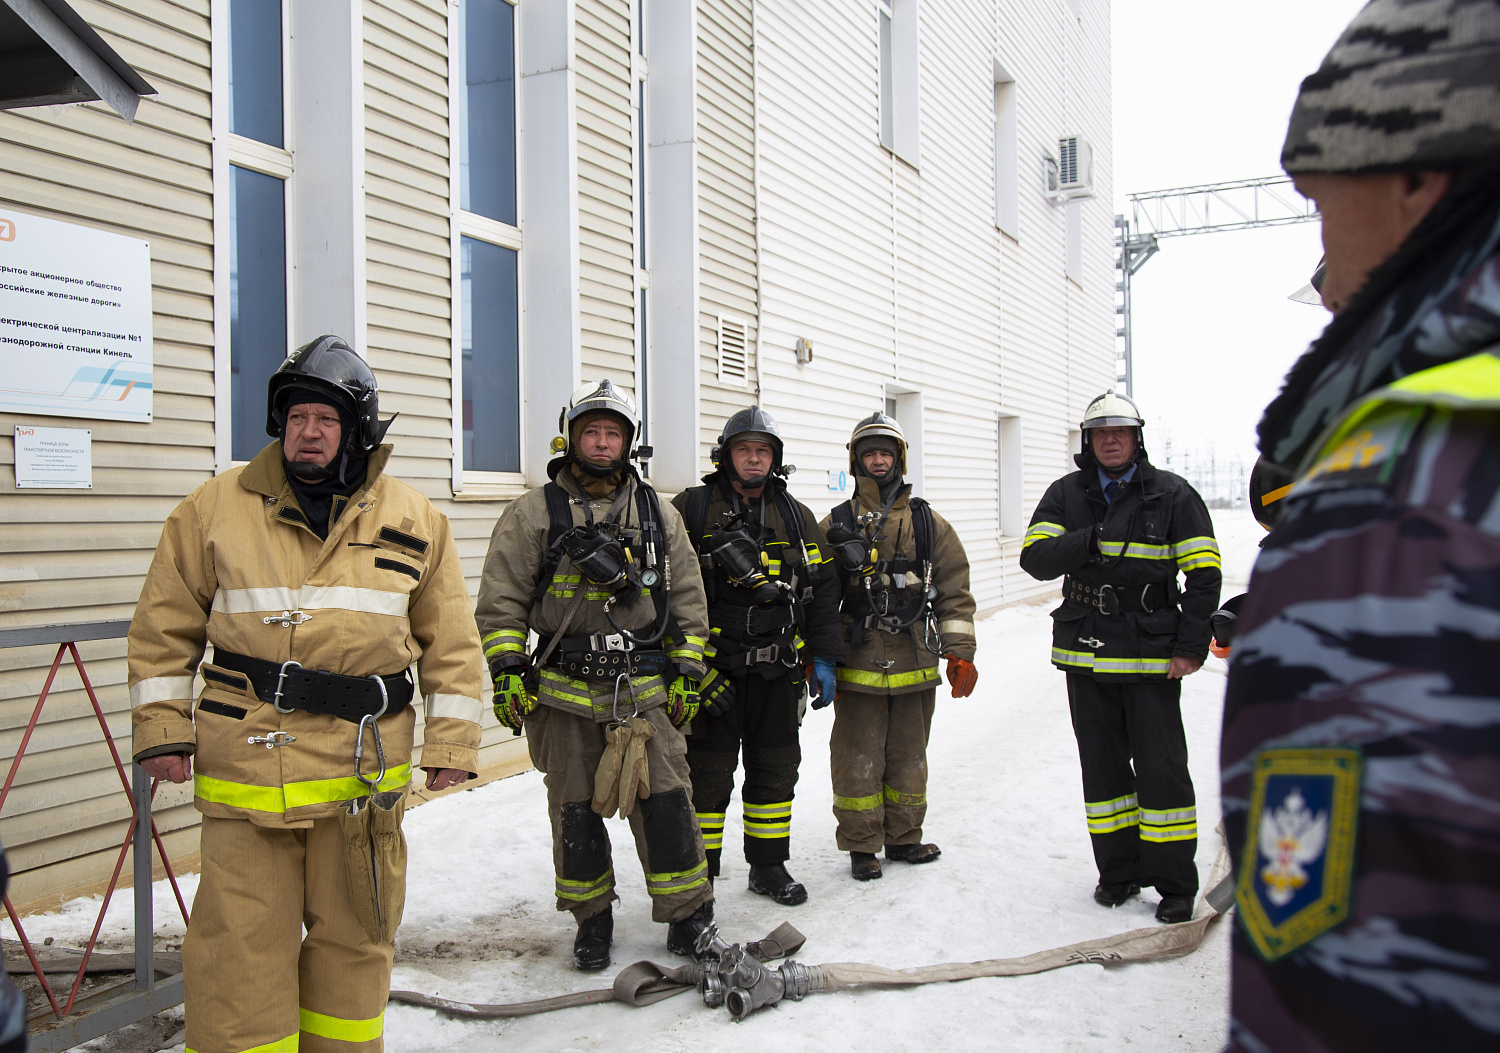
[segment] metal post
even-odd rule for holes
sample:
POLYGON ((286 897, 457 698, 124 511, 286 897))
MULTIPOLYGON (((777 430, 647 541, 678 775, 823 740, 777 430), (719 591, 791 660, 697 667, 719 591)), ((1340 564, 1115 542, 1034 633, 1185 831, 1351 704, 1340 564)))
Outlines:
POLYGON ((139 764, 132 764, 132 793, 136 820, 133 835, 135 986, 138 990, 149 990, 154 984, 154 912, 152 879, 151 778, 139 764))

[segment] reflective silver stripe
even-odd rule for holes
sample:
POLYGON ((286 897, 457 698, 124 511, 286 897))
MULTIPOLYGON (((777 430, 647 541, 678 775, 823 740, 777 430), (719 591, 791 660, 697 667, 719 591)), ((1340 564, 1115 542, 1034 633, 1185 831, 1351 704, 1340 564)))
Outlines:
POLYGON ((975 636, 975 626, 972 621, 961 619, 950 619, 938 622, 938 630, 939 634, 956 633, 975 636))
POLYGON ((179 675, 148 678, 140 681, 128 689, 132 708, 147 704, 175 700, 191 700, 194 696, 192 675, 179 675))
POLYGON ((426 696, 426 719, 450 718, 479 723, 483 711, 482 702, 478 699, 458 694, 433 693, 426 696))
POLYGON ((244 614, 290 610, 338 609, 360 613, 407 617, 410 598, 408 594, 344 586, 319 587, 305 586, 299 589, 280 587, 220 590, 215 595, 212 610, 224 614, 244 614))
POLYGON ((1164 810, 1140 809, 1143 822, 1155 825, 1163 825, 1183 823, 1196 821, 1196 807, 1191 807, 1186 809, 1172 810, 1164 810))
POLYGON ((1138 805, 1137 795, 1131 794, 1107 801, 1101 802, 1085 802, 1085 811, 1087 816, 1092 817, 1111 815, 1127 809, 1135 810, 1138 805))

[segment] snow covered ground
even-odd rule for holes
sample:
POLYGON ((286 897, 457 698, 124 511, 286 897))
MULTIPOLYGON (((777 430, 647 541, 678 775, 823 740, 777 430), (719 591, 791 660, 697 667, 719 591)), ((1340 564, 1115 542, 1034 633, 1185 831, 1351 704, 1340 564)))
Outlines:
MULTIPOLYGON (((1004 610, 979 624, 979 685, 972 698, 954 701, 943 688, 932 731, 927 839, 942 845, 943 859, 927 867, 887 864, 884 880, 863 884, 850 880, 846 855, 835 850, 827 745, 832 712, 809 713, 803 728, 804 759, 793 821, 793 873, 810 891, 807 905, 787 909, 746 891, 737 803, 726 826, 726 868, 717 888, 716 919, 729 941, 756 939, 787 919, 807 935, 802 962, 863 962, 898 967, 1010 957, 1155 924, 1153 890, 1111 912, 1090 899, 1095 879, 1062 676, 1047 663, 1050 604, 1004 610)), ((1218 1051, 1226 1037, 1228 925, 1220 921, 1194 955, 1172 961, 1111 967, 1080 965, 1033 976, 817 995, 758 1012, 738 1026, 690 993, 640 1010, 608 1004, 507 1021, 465 1022, 394 1004, 387 1013, 386 1048, 399 1053, 460 1049, 476 1051, 701 1050, 725 1044, 841 1053, 856 1043, 880 1050, 1218 1051)), ((541 775, 531 772, 430 803, 408 814, 411 877, 392 986, 469 1001, 512 1002, 605 986, 613 973, 582 975, 571 968, 572 917, 553 910, 550 840, 541 775)), ((1217 757, 1225 665, 1212 657, 1203 670, 1185 681, 1183 704, 1200 822, 1199 867, 1205 876, 1218 851, 1217 757)), ((665 926, 654 924, 627 825, 610 820, 621 903, 615 904, 615 968, 643 959, 678 964, 665 948, 665 926)), ((1218 515, 1226 569, 1225 597, 1243 590, 1260 532, 1247 512, 1218 515)), ((26 922, 30 936, 76 945, 87 938, 98 900, 81 900, 26 922)), ((179 943, 183 928, 164 882, 156 891, 159 946, 179 943)), ((114 903, 103 933, 109 947, 129 947, 130 898, 114 903)), ((114 1050, 107 1038, 86 1048, 114 1050)))

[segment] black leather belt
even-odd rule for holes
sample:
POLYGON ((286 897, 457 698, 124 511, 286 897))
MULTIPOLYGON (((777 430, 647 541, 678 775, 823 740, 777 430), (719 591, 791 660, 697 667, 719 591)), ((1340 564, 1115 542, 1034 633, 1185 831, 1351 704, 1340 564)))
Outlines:
POLYGON ((751 636, 776 635, 797 623, 794 607, 781 604, 748 607, 722 603, 716 603, 709 606, 709 620, 711 625, 719 630, 732 629, 751 636))
MULTIPOLYGON (((297 662, 277 663, 216 648, 212 664, 243 675, 260 701, 271 703, 281 712, 296 710, 339 717, 356 723, 364 716, 390 715, 409 705, 415 691, 408 671, 386 676, 357 677, 304 668, 297 662)), ((205 680, 226 679, 205 669, 205 680)))
POLYGON ((663 675, 668 665, 668 655, 660 649, 636 649, 620 635, 599 633, 588 636, 564 637, 547 665, 573 678, 598 680, 613 679, 623 673, 638 677, 663 675))
POLYGON ((1110 615, 1125 613, 1149 613, 1175 606, 1168 583, 1156 582, 1141 585, 1117 586, 1108 584, 1092 585, 1069 576, 1064 579, 1063 595, 1065 599, 1096 608, 1103 614, 1110 615))
POLYGON ((720 651, 713 656, 704 659, 707 664, 724 671, 733 671, 761 664, 780 664, 794 668, 796 650, 793 644, 782 645, 774 643, 764 647, 751 647, 746 650, 724 654, 726 643, 721 641, 716 644, 720 651))

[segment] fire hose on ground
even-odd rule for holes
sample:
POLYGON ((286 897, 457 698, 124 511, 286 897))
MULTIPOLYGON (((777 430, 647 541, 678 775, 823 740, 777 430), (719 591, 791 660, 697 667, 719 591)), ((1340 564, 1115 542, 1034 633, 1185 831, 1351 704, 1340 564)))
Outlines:
POLYGON ((898 969, 864 963, 801 964, 787 957, 801 949, 806 937, 786 922, 763 940, 743 946, 725 944, 713 926, 701 935, 696 949, 702 960, 670 969, 645 960, 620 971, 611 987, 521 1003, 487 1004, 458 1001, 410 991, 391 991, 392 1002, 434 1009, 447 1016, 462 1019, 496 1019, 531 1015, 571 1007, 614 1001, 640 1007, 695 989, 709 1008, 724 1007, 736 1022, 745 1019, 756 1009, 786 1000, 799 1001, 810 994, 863 986, 908 986, 990 977, 1029 975, 1076 964, 1114 965, 1170 959, 1196 952, 1210 927, 1233 902, 1233 882, 1226 853, 1222 849, 1210 875, 1209 888, 1192 921, 1135 930, 1042 951, 1021 957, 898 969), (778 967, 769 963, 786 957, 778 967))

